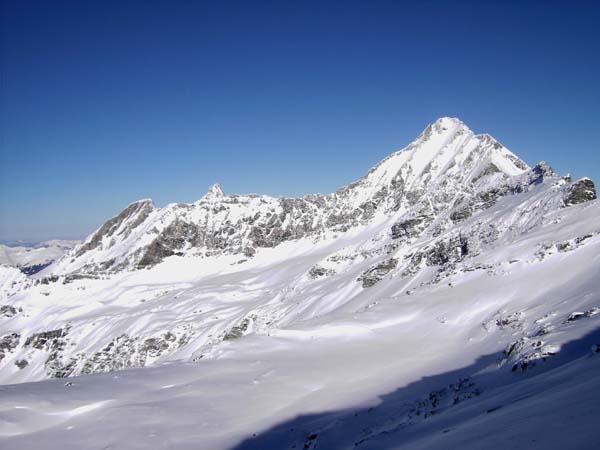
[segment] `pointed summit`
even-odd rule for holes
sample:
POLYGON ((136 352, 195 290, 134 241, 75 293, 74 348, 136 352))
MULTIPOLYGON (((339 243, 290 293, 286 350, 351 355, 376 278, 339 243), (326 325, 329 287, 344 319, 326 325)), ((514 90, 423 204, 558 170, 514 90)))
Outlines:
POLYGON ((209 188, 207 192, 201 199, 201 201, 212 201, 217 200, 221 198, 225 195, 220 185, 221 184, 215 183, 209 188))
POLYGON ((439 118, 427 127, 432 129, 438 133, 442 133, 448 130, 456 130, 461 129, 470 131, 469 127, 465 123, 459 119, 454 117, 449 117, 445 116, 439 118))
POLYGON ((472 133, 468 126, 458 118, 448 117, 440 117, 435 122, 428 124, 426 128, 423 131, 407 148, 416 147, 428 141, 437 137, 442 136, 441 140, 447 140, 452 135, 459 133, 472 133))
POLYGON ((460 119, 453 117, 449 117, 446 116, 438 118, 433 125, 443 126, 447 127, 451 125, 466 125, 460 119))

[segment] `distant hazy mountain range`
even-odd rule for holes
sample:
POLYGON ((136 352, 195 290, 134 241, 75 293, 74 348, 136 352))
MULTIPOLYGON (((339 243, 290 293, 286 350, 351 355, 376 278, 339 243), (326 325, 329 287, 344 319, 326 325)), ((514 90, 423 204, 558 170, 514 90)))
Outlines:
POLYGON ((9 244, 11 245, 0 244, 0 264, 16 267, 26 274, 33 274, 41 270, 64 255, 68 251, 81 242, 77 240, 51 240, 38 243, 14 243, 9 244))

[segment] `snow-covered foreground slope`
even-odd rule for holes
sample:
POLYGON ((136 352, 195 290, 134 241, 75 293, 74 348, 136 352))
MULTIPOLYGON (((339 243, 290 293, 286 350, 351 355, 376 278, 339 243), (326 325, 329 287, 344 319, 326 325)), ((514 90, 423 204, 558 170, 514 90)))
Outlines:
POLYGON ((591 347, 600 343, 600 209, 591 181, 559 177, 544 162, 531 169, 488 135, 475 135, 456 119, 440 119, 403 151, 391 155, 360 180, 331 195, 297 199, 225 195, 216 187, 194 205, 171 205, 159 210, 147 201, 135 202, 44 273, 45 279, 31 280, 12 268, 0 268, 0 394, 0 448, 182 448, 199 449, 372 448, 483 448, 505 447, 528 448, 593 448, 592 421, 600 413, 599 358, 591 347), (71 377, 84 374, 89 376, 29 383, 51 377, 71 377))
MULTIPOLYGON (((473 449, 597 449, 597 419, 599 412, 600 354, 574 354, 552 369, 529 374, 510 374, 494 379, 476 376, 466 379, 471 370, 477 370, 491 361, 493 357, 482 358, 463 369, 399 384, 397 389, 387 392, 381 387, 381 395, 366 396, 362 389, 371 383, 369 378, 351 386, 343 369, 355 371, 360 364, 344 364, 323 381, 316 379, 324 363, 314 361, 321 353, 301 352, 298 360, 285 355, 280 350, 277 359, 265 357, 264 352, 254 360, 243 358, 207 362, 201 365, 184 363, 76 378, 66 384, 58 380, 2 387, 0 399, 1 428, 0 442, 4 450, 18 450, 26 448, 95 449, 221 449, 251 450, 314 449, 473 449), (328 381, 338 374, 334 384, 328 381), (309 368, 320 367, 313 374, 309 368)), ((590 342, 590 338, 574 342, 579 350, 590 342)), ((356 353, 342 353, 349 358, 356 353)))
MULTIPOLYGON (((600 306, 598 284, 600 239, 597 234, 584 245, 568 252, 551 252, 541 260, 529 251, 532 242, 560 235, 559 224, 551 224, 544 233, 536 233, 497 253, 497 261, 520 261, 499 263, 494 270, 484 268, 448 277, 443 283, 417 288, 410 296, 394 279, 384 280, 334 312, 318 316, 315 303, 308 302, 304 320, 226 341, 198 362, 180 361, 152 367, 84 377, 2 387, 0 399, 0 442, 5 449, 30 448, 164 448, 215 449, 238 448, 273 449, 302 448, 307 442, 308 448, 388 448, 481 448, 481 439, 486 439, 486 448, 566 448, 595 448, 595 422, 600 412, 600 354, 592 353, 592 344, 600 342, 595 306, 600 306), (529 362, 526 369, 512 367, 523 360, 529 362)), ((598 204, 577 206, 571 218, 560 222, 566 234, 584 213, 598 213, 598 204)), ((250 280, 254 291, 277 274, 267 269, 250 280)), ((166 301, 155 300, 160 321, 173 318, 166 301)), ((227 305, 210 315, 211 319, 227 312, 227 305)), ((223 284, 233 283, 235 274, 222 277, 223 284)), ((241 308, 233 297, 228 308, 241 308)))

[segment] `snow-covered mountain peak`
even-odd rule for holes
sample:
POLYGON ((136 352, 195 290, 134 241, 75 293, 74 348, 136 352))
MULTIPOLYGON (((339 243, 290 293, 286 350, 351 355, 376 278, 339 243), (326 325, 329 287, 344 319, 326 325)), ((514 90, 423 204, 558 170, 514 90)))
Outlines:
POLYGON ((138 205, 140 207, 150 207, 155 208, 156 206, 154 203, 153 199, 149 198, 145 198, 133 202, 129 205, 128 206, 138 205))
MULTIPOLYGON (((491 206, 501 197, 527 191, 532 184, 538 184, 551 177, 559 178, 546 163, 541 163, 532 169, 489 134, 476 134, 457 118, 443 117, 427 126, 419 136, 403 149, 390 155, 367 172, 365 176, 328 195, 310 195, 300 198, 277 198, 264 195, 225 195, 219 184, 214 184, 202 198, 193 204, 172 204, 157 209, 149 199, 136 202, 108 221, 82 244, 49 269, 48 273, 59 274, 111 272, 151 267, 172 256, 186 256, 243 255, 249 259, 262 249, 276 247, 284 242, 302 239, 318 240, 364 226, 383 226, 391 220, 402 221, 419 217, 421 231, 434 227, 438 230, 450 228, 455 223, 491 206)), ((556 205, 571 204, 595 198, 594 185, 582 181, 573 187, 566 186, 555 201, 556 205)))
POLYGON ((209 188, 207 192, 198 202, 212 202, 220 200, 225 196, 224 192, 221 187, 219 183, 215 183, 209 188))
POLYGON ((400 209, 403 202, 406 206, 406 198, 416 201, 431 192, 431 196, 438 195, 440 185, 449 194, 486 188, 491 184, 499 183, 504 179, 522 174, 530 168, 521 160, 490 135, 486 134, 476 134, 457 118, 444 117, 428 125, 418 137, 403 149, 390 155, 375 166, 360 180, 337 192, 347 192, 354 205, 367 202, 374 198, 387 197, 383 210, 387 212, 400 209), (473 186, 479 179, 483 181, 473 186))
POLYGON ((28 277, 15 268, 0 265, 0 383, 17 383, 151 366, 115 375, 78 378, 72 381, 2 387, 0 407, 0 448, 42 448, 49 442, 59 448, 120 448, 132 442, 140 448, 234 448, 230 434, 250 439, 235 449, 298 448, 312 449, 451 448, 477 448, 491 421, 497 421, 491 447, 588 448, 593 447, 597 402, 599 357, 600 206, 592 180, 560 177, 543 161, 531 169, 489 134, 475 134, 457 119, 443 118, 428 126, 411 144, 381 161, 360 179, 331 194, 286 199, 260 195, 224 195, 218 184, 194 204, 173 203, 157 209, 150 200, 134 201, 38 278, 28 277), (549 410, 577 424, 556 443, 547 437, 549 410))
POLYGON ((389 171, 406 164, 406 171, 411 173, 409 178, 417 179, 433 166, 448 168, 455 165, 460 166, 470 165, 478 156, 486 162, 498 162, 499 170, 510 176, 518 175, 529 168, 526 164, 489 134, 476 134, 458 118, 443 117, 426 127, 418 137, 406 147, 385 159, 371 171, 389 171))
POLYGON ((441 132, 445 130, 450 129, 454 127, 462 127, 468 129, 467 125, 462 121, 458 118, 445 116, 437 119, 432 125, 432 126, 437 132, 441 132))

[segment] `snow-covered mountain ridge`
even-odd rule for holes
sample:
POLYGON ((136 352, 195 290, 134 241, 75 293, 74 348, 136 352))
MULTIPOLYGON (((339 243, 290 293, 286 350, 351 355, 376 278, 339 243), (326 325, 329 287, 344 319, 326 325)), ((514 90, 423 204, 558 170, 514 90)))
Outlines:
MULTIPOLYGON (((87 389, 68 401, 74 411, 86 411, 63 421, 54 413, 22 412, 24 433, 5 433, 7 448, 40 445, 45 436, 81 449, 94 422, 103 422, 112 433, 93 432, 99 448, 173 448, 169 440, 159 443, 148 437, 146 415, 137 413, 141 396, 152 411, 170 405, 182 414, 168 415, 158 428, 177 442, 176 448, 229 448, 246 437, 248 448, 390 448, 378 444, 418 428, 428 416, 440 413, 465 417, 461 405, 488 401, 504 389, 516 395, 529 377, 566 378, 573 370, 559 362, 587 369, 598 365, 577 359, 592 355, 590 339, 595 339, 600 317, 600 208, 591 179, 575 181, 558 175, 544 162, 531 168, 489 135, 476 135, 457 119, 443 118, 428 126, 415 141, 382 161, 359 180, 331 194, 292 199, 253 195, 227 195, 216 185, 197 202, 156 208, 150 200, 134 202, 34 280, 9 267, 0 267, 0 381, 9 384, 153 365, 143 369, 74 380, 87 389), (360 408, 383 394, 411 384, 418 384, 372 415, 369 410, 355 427, 349 408, 360 408), (297 415, 339 410, 275 432, 276 447, 250 437, 297 415), (112 413, 128 418, 138 445, 124 445, 112 413), (111 391, 125 392, 128 385, 137 397, 113 398, 111 391), (66 421, 87 432, 63 433, 66 421), (142 386, 130 387, 137 376, 146 380, 142 386), (417 382, 433 375, 439 384, 417 382), (201 427, 201 436, 188 431, 201 427), (565 351, 577 341, 576 351, 565 351), (240 406, 239 395, 249 401, 240 406)), ((0 404, 0 412, 12 418, 14 401, 34 412, 37 402, 17 385, 4 388, 10 400, 0 404)), ((39 390, 59 397, 62 385, 46 383, 39 390)))
POLYGON ((420 136, 404 149, 391 155, 369 171, 363 178, 329 195, 309 195, 302 198, 278 198, 262 195, 225 195, 218 185, 213 186, 205 196, 193 204, 173 204, 157 209, 150 199, 133 203, 117 216, 107 222, 81 245, 52 269, 53 273, 112 271, 151 266, 172 255, 213 255, 222 253, 252 255, 260 248, 273 247, 284 241, 308 237, 319 239, 331 232, 340 232, 387 217, 411 214, 433 217, 449 207, 467 206, 492 187, 527 170, 528 166, 489 135, 476 135, 457 119, 443 118, 426 128, 420 136))
MULTIPOLYGON (((547 224, 548 214, 596 197, 593 185, 586 179, 576 183, 555 174, 543 161, 532 169, 490 136, 473 134, 459 119, 443 118, 428 126, 414 142, 383 160, 359 180, 329 195, 313 195, 298 199, 250 195, 225 195, 217 184, 195 204, 173 204, 157 209, 148 198, 131 204, 57 262, 42 272, 46 277, 34 282, 6 272, 14 287, 4 289, 10 299, 22 297, 24 301, 7 302, 11 312, 24 309, 21 320, 32 314, 48 315, 36 299, 32 312, 22 304, 41 295, 49 308, 73 311, 84 307, 86 318, 108 309, 102 316, 106 323, 99 332, 97 321, 78 320, 79 314, 53 314, 53 325, 27 320, 39 331, 23 338, 25 342, 7 344, 14 362, 39 360, 36 368, 4 370, 16 378, 71 375, 145 365, 168 354, 197 358, 230 336, 270 328, 333 311, 342 304, 326 299, 339 293, 333 288, 316 297, 315 313, 305 314, 311 303, 300 290, 310 292, 330 278, 346 292, 343 303, 385 278, 396 277, 409 294, 419 286, 434 284, 457 273, 478 269, 495 270, 486 257, 477 265, 473 261, 500 245, 514 244, 520 237, 547 224), (312 262, 276 288, 262 289, 259 302, 252 308, 243 282, 241 296, 249 310, 208 325, 198 325, 195 305, 207 303, 198 292, 202 285, 192 281, 199 276, 217 284, 223 270, 251 278, 265 266, 293 264, 296 259, 285 250, 309 254, 312 262), (174 315, 168 327, 144 303, 152 298, 171 298, 174 285, 180 293, 168 302, 189 304, 174 315), (135 320, 127 319, 125 327, 118 326, 107 305, 119 304, 137 311, 135 320), (151 269, 147 275, 165 272, 165 290, 146 287, 141 268, 151 269), (122 285, 133 278, 140 286, 131 290, 122 285), (295 307, 284 306, 288 298, 297 298, 295 307), (181 267, 181 271, 170 274, 168 267, 181 267)), ((572 239, 576 240, 597 232, 596 225, 572 239)))

